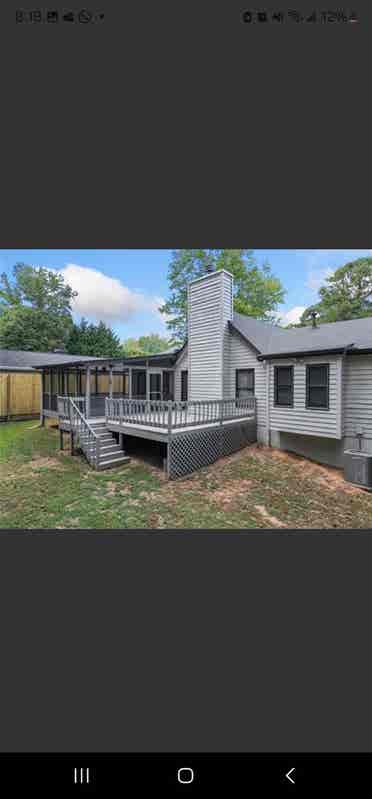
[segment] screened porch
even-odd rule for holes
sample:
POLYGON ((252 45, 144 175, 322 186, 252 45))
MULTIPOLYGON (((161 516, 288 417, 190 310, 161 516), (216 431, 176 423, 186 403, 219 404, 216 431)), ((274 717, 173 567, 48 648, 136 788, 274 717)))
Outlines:
POLYGON ((176 354, 150 356, 146 358, 138 357, 127 359, 99 359, 89 358, 72 361, 39 367, 42 372, 42 402, 41 415, 47 417, 58 417, 58 397, 83 398, 85 411, 88 418, 104 417, 105 413, 105 398, 114 398, 159 401, 173 401, 175 397, 175 379, 174 366, 176 359, 176 354))

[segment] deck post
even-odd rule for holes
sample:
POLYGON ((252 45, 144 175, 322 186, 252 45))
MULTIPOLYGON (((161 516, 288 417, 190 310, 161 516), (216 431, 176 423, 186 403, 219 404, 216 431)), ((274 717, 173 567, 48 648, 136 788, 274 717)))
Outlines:
POLYGON ((109 398, 112 399, 113 393, 113 369, 111 365, 109 368, 109 398))
POLYGON ((75 453, 74 442, 74 434, 72 430, 70 432, 70 449, 71 455, 72 457, 75 453))
POLYGON ((132 367, 129 367, 129 377, 128 381, 129 383, 128 387, 129 399, 132 399, 132 367))
POLYGON ((53 370, 51 369, 49 369, 49 411, 53 410, 52 409, 52 386, 53 370))
POLYGON ((167 406, 168 404, 168 419, 167 442, 167 448, 166 469, 167 479, 171 478, 170 477, 170 467, 171 449, 172 427, 172 405, 173 405, 172 401, 168 401, 167 406))
POLYGON ((172 401, 168 401, 168 437, 172 436, 171 435, 172 429, 172 401))
POLYGON ((44 395, 45 391, 45 374, 43 369, 41 376, 41 393, 40 414, 40 426, 43 427, 45 426, 45 416, 43 412, 44 395))
POLYGON ((60 450, 62 450, 62 452, 64 448, 63 433, 62 429, 60 427, 59 431, 60 443, 60 450))
POLYGON ((87 366, 86 369, 86 398, 85 396, 86 402, 86 418, 90 418, 90 385, 91 367, 87 366))

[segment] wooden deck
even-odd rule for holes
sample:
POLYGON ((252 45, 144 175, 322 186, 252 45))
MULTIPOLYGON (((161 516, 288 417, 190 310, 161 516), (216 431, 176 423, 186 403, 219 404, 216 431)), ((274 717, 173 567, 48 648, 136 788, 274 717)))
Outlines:
MULTIPOLYGON (((90 424, 97 423, 105 424, 109 430, 113 432, 142 437, 160 441, 167 441, 170 437, 181 433, 204 429, 208 429, 255 419, 256 411, 254 398, 239 400, 216 400, 177 402, 152 401, 146 400, 129 400, 125 398, 106 398, 106 415, 85 417, 90 424)), ((70 431, 70 421, 68 413, 68 398, 63 398, 60 404, 59 425, 62 430, 70 431)), ((81 411, 84 416, 84 404, 81 397, 75 399, 79 401, 81 411)))
POLYGON ((169 436, 173 437, 188 432, 219 428, 221 426, 225 426, 232 425, 247 421, 251 421, 254 417, 252 414, 248 416, 240 417, 219 422, 206 422, 198 425, 192 424, 186 426, 172 426, 170 431, 161 427, 151 426, 134 422, 129 422, 121 423, 118 421, 109 421, 106 423, 107 429, 113 432, 165 442, 169 441, 169 436))
MULTIPOLYGON (((131 422, 120 423, 120 421, 108 420, 104 417, 92 417, 87 420, 90 424, 95 424, 99 423, 106 426, 110 432, 164 442, 168 441, 169 435, 173 436, 188 432, 205 429, 213 429, 222 426, 230 425, 252 420, 255 416, 251 414, 243 417, 238 417, 234 419, 224 420, 220 422, 206 422, 202 424, 195 425, 190 423, 185 430, 185 426, 172 426, 170 432, 163 427, 157 427, 155 424, 151 425, 142 424, 135 421, 131 422)), ((59 428, 65 432, 70 432, 70 420, 64 419, 59 421, 59 428)))
POLYGON ((71 449, 75 444, 82 449, 87 459, 95 469, 107 468, 116 465, 120 465, 128 460, 125 456, 125 437, 129 436, 162 442, 166 445, 167 456, 165 460, 168 477, 172 479, 188 474, 256 440, 256 398, 176 402, 171 401, 131 400, 124 398, 105 398, 105 416, 86 416, 84 412, 86 407, 83 398, 59 397, 59 424, 62 440, 64 431, 71 433, 71 449))
POLYGON ((123 399, 107 399, 106 404, 106 424, 109 430, 127 435, 137 436, 165 442, 183 433, 217 428, 223 426, 255 419, 256 412, 254 397, 247 400, 222 400, 187 402, 140 401, 123 399))

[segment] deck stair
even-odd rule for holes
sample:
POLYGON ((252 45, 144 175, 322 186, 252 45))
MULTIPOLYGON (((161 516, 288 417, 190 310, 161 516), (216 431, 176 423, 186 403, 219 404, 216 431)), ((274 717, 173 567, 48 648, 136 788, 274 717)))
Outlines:
MULTIPOLYGON (((114 434, 109 431, 104 423, 100 423, 90 422, 90 426, 97 436, 99 440, 99 454, 96 467, 97 470, 102 470, 122 465, 125 463, 129 463, 130 459, 124 452, 116 440, 114 434)), ((89 438, 82 435, 80 439, 81 446, 86 456, 95 456, 97 447, 89 438)))
POLYGON ((70 427, 70 431, 73 436, 75 447, 80 448, 91 466, 98 471, 123 465, 130 462, 130 458, 126 455, 121 447, 117 442, 113 433, 108 430, 104 421, 93 421, 87 419, 72 398, 64 398, 63 412, 65 417, 69 419, 70 427))

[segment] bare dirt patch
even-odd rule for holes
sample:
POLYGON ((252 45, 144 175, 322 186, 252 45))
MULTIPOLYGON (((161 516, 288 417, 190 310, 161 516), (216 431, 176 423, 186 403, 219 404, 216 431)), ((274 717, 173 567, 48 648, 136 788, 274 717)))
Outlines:
POLYGON ((30 461, 26 464, 18 465, 16 471, 9 472, 8 464, 0 464, 0 475, 3 483, 11 482, 15 479, 26 479, 30 477, 36 478, 40 469, 45 468, 49 470, 63 470, 63 465, 56 459, 48 457, 39 457, 30 461))
POLYGON ((32 460, 27 464, 27 468, 32 470, 36 470, 47 467, 49 469, 61 469, 62 467, 61 463, 57 459, 49 457, 39 457, 32 460))
POLYGON ((246 479, 236 479, 227 481, 226 482, 223 489, 212 490, 206 489, 204 494, 209 498, 225 507, 231 504, 234 499, 245 495, 247 491, 252 485, 253 481, 246 479))
POLYGON ((139 494, 139 498, 143 499, 147 501, 158 501, 159 497, 159 493, 158 492, 150 491, 141 491, 139 494))
POLYGON ((343 476, 342 470, 335 467, 325 466, 309 460, 293 453, 288 453, 281 450, 271 449, 265 448, 266 453, 272 458, 299 467, 301 471, 301 476, 312 478, 321 485, 332 490, 338 490, 350 494, 364 494, 363 489, 354 486, 346 481, 343 476))
POLYGON ((252 444, 230 455, 225 456, 209 466, 205 467, 207 471, 212 473, 216 471, 220 471, 224 467, 239 461, 244 460, 251 454, 255 456, 260 452, 261 446, 257 444, 252 444))
POLYGON ((161 515, 155 512, 152 512, 148 518, 148 527, 152 529, 166 529, 165 521, 161 515))
POLYGON ((284 528, 288 526, 276 517, 271 515, 264 506, 260 505, 254 505, 254 510, 256 510, 263 518, 269 522, 271 526, 275 527, 284 528))

